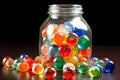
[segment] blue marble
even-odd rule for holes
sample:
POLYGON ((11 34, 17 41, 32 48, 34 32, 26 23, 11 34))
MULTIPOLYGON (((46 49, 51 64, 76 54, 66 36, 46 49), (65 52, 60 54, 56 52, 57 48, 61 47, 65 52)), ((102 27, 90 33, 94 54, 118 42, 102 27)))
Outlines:
POLYGON ((87 31, 83 29, 79 29, 75 27, 73 30, 73 32, 77 34, 78 36, 79 37, 84 36, 86 32, 87 31))
POLYGON ((64 24, 70 31, 71 32, 72 32, 74 27, 71 22, 65 22, 64 24))
POLYGON ((24 59, 24 58, 29 56, 28 53, 24 53, 20 55, 20 59, 24 59))
POLYGON ((109 60, 110 61, 107 61, 104 68, 104 72, 107 73, 112 73, 114 71, 115 67, 115 63, 113 61, 109 60))
POLYGON ((92 57, 91 60, 92 61, 94 62, 98 60, 98 58, 96 57, 92 57))

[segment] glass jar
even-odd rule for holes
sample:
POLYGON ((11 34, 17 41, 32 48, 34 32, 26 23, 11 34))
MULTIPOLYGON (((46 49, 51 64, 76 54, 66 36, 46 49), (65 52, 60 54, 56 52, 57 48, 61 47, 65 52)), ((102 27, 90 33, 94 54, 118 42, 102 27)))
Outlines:
POLYGON ((77 63, 84 61, 88 61, 89 58, 90 60, 92 49, 92 32, 90 27, 83 17, 82 16, 83 12, 82 9, 82 5, 74 4, 51 4, 53 5, 49 5, 49 9, 48 12, 49 16, 48 17, 43 23, 40 27, 39 42, 39 53, 41 56, 43 65, 46 67, 51 66, 55 67, 57 69, 62 69, 64 64, 68 62, 69 62, 75 65, 76 67, 77 63))

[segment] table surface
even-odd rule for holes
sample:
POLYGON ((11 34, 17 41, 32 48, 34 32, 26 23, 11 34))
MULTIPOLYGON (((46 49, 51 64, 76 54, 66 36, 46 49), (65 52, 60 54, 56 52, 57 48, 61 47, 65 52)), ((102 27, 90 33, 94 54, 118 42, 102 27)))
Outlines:
MULTIPOLYGON (((35 75, 31 73, 31 71, 26 72, 24 73, 18 72, 14 70, 9 69, 5 69, 2 64, 2 59, 6 56, 10 56, 14 59, 20 56, 22 53, 27 52, 28 52, 31 57, 34 58, 38 55, 39 55, 38 50, 38 44, 34 43, 12 43, 4 42, 2 43, 1 41, 0 50, 0 63, 1 61, 0 66, 0 80, 2 79, 3 80, 46 80, 43 75, 35 75)), ((119 69, 120 65, 120 46, 104 45, 93 45, 92 48, 92 57, 98 57, 100 59, 104 58, 105 57, 106 57, 114 61, 116 65, 114 72, 109 74, 104 73, 103 72, 99 78, 90 79, 87 75, 84 74, 84 75, 77 74, 73 77, 74 78, 69 80, 120 80, 120 67, 119 69)), ((52 80, 67 80, 65 79, 64 79, 62 75, 62 71, 58 71, 57 74, 57 76, 52 80)))

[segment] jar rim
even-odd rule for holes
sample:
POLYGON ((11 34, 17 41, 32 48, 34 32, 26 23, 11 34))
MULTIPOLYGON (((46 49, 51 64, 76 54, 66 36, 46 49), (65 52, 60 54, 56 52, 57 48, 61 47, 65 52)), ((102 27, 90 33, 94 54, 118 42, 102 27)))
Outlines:
POLYGON ((77 13, 83 13, 82 10, 82 8, 83 10, 82 5, 78 4, 50 4, 49 7, 49 11, 53 13, 59 13, 57 12, 64 13, 74 13, 72 12, 77 13))
POLYGON ((49 6, 75 6, 78 7, 83 5, 77 4, 49 4, 49 6))
POLYGON ((82 5, 78 4, 51 4, 50 3, 49 8, 59 8, 57 7, 61 8, 65 8, 72 9, 76 7, 77 8, 81 9, 82 11, 82 5))

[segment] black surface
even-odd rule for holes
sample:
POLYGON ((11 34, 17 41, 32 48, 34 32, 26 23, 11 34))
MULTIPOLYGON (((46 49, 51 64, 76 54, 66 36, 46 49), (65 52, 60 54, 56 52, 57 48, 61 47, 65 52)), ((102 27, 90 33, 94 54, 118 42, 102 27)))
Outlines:
POLYGON ((113 1, 109 0, 67 0, 52 0, 34 1, 25 1, 19 0, 21 1, 1 1, 1 7, 0 14, 1 12, 0 19, 1 23, 0 24, 0 41, 15 42, 23 42, 27 43, 32 42, 38 42, 39 36, 39 30, 40 26, 43 22, 48 16, 47 12, 48 10, 48 5, 51 4, 79 4, 83 5, 83 9, 84 13, 83 16, 90 26, 92 30, 93 34, 93 44, 99 44, 116 45, 120 45, 119 26, 119 7, 118 3, 120 3, 116 0, 113 1))

